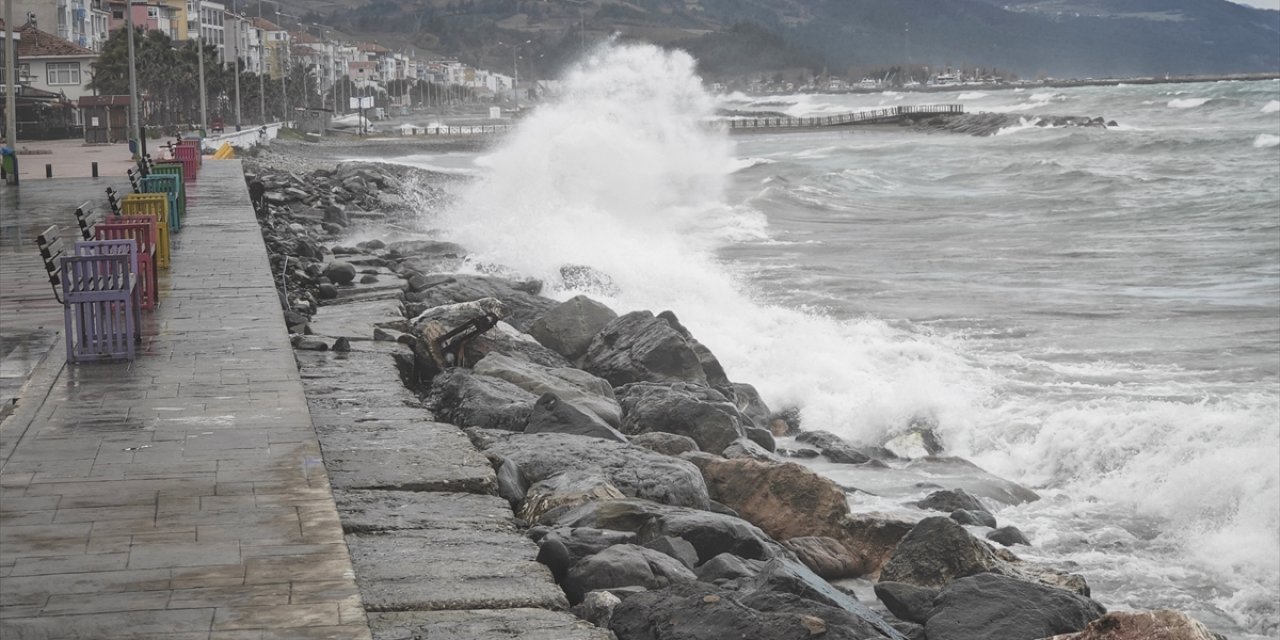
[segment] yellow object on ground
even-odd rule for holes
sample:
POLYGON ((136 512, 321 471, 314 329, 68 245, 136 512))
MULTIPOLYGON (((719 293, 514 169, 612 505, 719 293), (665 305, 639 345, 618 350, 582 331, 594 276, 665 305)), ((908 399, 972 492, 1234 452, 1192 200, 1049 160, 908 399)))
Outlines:
POLYGON ((227 143, 224 142, 218 150, 213 154, 212 158, 216 160, 235 159, 234 147, 227 143))

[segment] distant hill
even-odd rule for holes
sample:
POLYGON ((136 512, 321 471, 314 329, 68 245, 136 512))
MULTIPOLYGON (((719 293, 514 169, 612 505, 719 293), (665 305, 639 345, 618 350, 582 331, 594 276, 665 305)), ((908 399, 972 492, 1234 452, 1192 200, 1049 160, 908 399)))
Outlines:
POLYGON ((512 67, 512 42, 519 42, 522 74, 550 75, 585 46, 611 34, 687 48, 700 58, 703 73, 714 78, 806 68, 816 72, 826 67, 833 73, 903 64, 998 68, 1024 76, 1088 77, 1280 71, 1280 11, 1257 9, 1222 0, 385 0, 281 0, 300 20, 383 42, 389 46, 410 46, 501 70, 512 67))

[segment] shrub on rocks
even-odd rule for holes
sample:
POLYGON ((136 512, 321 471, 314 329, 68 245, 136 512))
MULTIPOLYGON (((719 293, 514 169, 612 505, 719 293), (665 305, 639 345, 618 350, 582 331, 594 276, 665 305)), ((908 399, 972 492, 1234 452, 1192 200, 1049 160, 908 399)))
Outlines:
POLYGON ((490 457, 514 462, 528 482, 537 482, 567 470, 598 469, 615 486, 626 495, 648 499, 659 503, 705 509, 709 502, 706 486, 698 469, 688 462, 621 443, 564 434, 547 433, 518 435, 494 444, 484 451, 490 457))
POLYGON ((654 431, 673 433, 692 438, 702 451, 718 454, 745 435, 736 408, 718 392, 705 386, 685 383, 663 384, 643 382, 624 385, 616 390, 623 412, 623 432, 634 435, 654 431))
POLYGON ((1066 591, 994 574, 986 573, 958 579, 943 588, 933 602, 933 609, 925 625, 928 640, 970 640, 977 638, 992 640, 1029 640, 1083 630, 1090 622, 1106 613, 1105 607, 1092 600, 1066 591))
POLYGON ((616 313, 608 307, 585 296, 579 295, 550 309, 530 325, 529 333, 544 346, 555 351, 571 361, 577 361, 585 354, 597 333, 617 317, 616 313))
POLYGON ((582 368, 605 379, 616 387, 635 382, 691 382, 707 384, 707 377, 697 355, 684 337, 666 322, 655 317, 649 311, 637 311, 615 318, 596 334, 582 360, 582 368))

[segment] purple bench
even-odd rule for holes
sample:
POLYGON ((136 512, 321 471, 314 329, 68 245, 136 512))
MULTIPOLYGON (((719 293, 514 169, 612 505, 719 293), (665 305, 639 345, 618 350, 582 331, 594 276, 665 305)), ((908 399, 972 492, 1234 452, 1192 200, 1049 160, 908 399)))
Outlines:
POLYGON ((67 256, 56 226, 51 226, 39 235, 36 240, 55 296, 64 307, 65 340, 68 362, 127 358, 130 362, 135 359, 135 341, 140 338, 140 289, 137 282, 138 258, 135 241, 131 239, 77 242, 72 256, 67 256))

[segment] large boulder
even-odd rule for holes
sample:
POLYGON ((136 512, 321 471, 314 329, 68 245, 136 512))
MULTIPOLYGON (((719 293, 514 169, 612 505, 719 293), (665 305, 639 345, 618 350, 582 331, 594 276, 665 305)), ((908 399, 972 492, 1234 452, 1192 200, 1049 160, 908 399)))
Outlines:
POLYGON ((700 455, 686 455, 701 471, 710 495, 715 500, 733 509, 777 540, 808 536, 841 537, 841 520, 849 511, 846 496, 842 489, 832 481, 796 463, 774 463, 745 459, 724 459, 704 454, 700 455))
POLYGON ((849 515, 842 523, 845 535, 838 538, 846 541, 847 546, 857 549, 864 562, 866 573, 873 576, 877 574, 893 554, 901 540, 911 531, 917 522, 883 514, 866 513, 849 515))
POLYGON ((892 556, 882 569, 880 575, 880 581, 903 582, 924 587, 942 587, 956 579, 995 570, 1001 565, 989 546, 974 538, 959 524, 947 517, 931 517, 920 520, 901 541, 892 556))
POLYGON ((626 495, 665 504, 703 509, 710 506, 706 486, 697 467, 686 461, 659 454, 643 448, 605 440, 555 433, 517 435, 494 443, 484 451, 491 458, 515 462, 527 482, 534 483, 569 470, 600 470, 611 483, 626 495))
POLYGON ((634 436, 630 440, 631 444, 643 447, 665 455, 678 456, 683 453, 699 451, 698 444, 690 437, 655 431, 634 436))
POLYGON ((584 412, 572 405, 562 401, 555 393, 545 393, 537 401, 528 419, 524 432, 528 434, 543 433, 564 433, 608 440, 625 443, 628 439, 593 413, 584 412))
MULTIPOLYGON (((421 359, 433 360, 439 353, 432 355, 427 352, 434 349, 435 341, 455 329, 488 313, 504 319, 510 315, 510 307, 495 298, 483 298, 478 300, 437 306, 409 305, 417 312, 411 321, 411 331, 418 339, 415 349, 421 359)), ((470 366, 481 361, 491 354, 500 354, 514 360, 529 362, 546 369, 568 368, 569 364, 562 356, 542 346, 526 334, 522 333, 505 321, 499 321, 496 325, 486 331, 467 340, 462 351, 463 358, 457 364, 470 366)))
POLYGON ((861 576, 862 564, 854 561, 853 556, 843 543, 832 538, 820 536, 799 536, 782 541, 783 546, 792 551, 802 563, 824 579, 840 579, 861 576))
POLYGON ((880 635, 898 640, 906 640, 884 618, 853 597, 831 585, 799 562, 782 556, 777 556, 766 562, 756 576, 740 581, 740 588, 745 591, 790 593, 806 599, 837 608, 855 616, 880 635))
POLYGON ((901 620, 922 625, 926 623, 933 610, 933 601, 938 594, 939 590, 898 582, 879 582, 874 586, 874 591, 877 597, 894 616, 901 620))
POLYGON ((672 311, 668 310, 660 313, 657 317, 665 321, 684 338, 696 354, 704 372, 709 385, 730 396, 732 392, 732 383, 728 378, 720 362, 708 348, 692 336, 691 332, 681 323, 672 311))
POLYGON ((504 379, 533 394, 540 396, 546 393, 553 393, 561 400, 583 411, 592 413, 609 425, 618 428, 621 424, 621 410, 612 388, 605 380, 578 369, 567 367, 546 367, 524 359, 509 357, 499 353, 490 353, 474 365, 475 373, 504 379))
POLYGON ((825 431, 804 431, 796 436, 796 440, 813 446, 832 462, 838 463, 857 464, 868 462, 871 458, 851 445, 835 434, 825 431))
POLYGON ((940 490, 931 493, 923 499, 917 502, 916 506, 922 509, 946 512, 961 510, 991 514, 978 498, 961 489, 953 490, 940 490))
POLYGON ((410 292, 406 297, 411 302, 423 303, 429 306, 437 306, 476 301, 486 298, 494 298, 501 301, 509 312, 503 319, 522 332, 527 332, 534 321, 556 305, 556 301, 526 292, 528 288, 521 283, 493 276, 451 274, 430 278, 419 290, 410 292))
POLYGON ((658 431, 687 436, 694 440, 702 451, 720 455, 726 447, 745 436, 737 409, 718 392, 705 386, 685 383, 663 384, 642 382, 624 385, 616 390, 623 410, 623 431, 629 435, 658 431))
POLYGON ((1223 636, 1214 633, 1201 623, 1182 612, 1166 609, 1152 611, 1118 612, 1109 613, 1090 622, 1084 630, 1078 633, 1055 636, 1047 640, 1226 640, 1223 636))
POLYGON ((995 574, 985 573, 955 580, 945 587, 933 601, 933 609, 925 625, 928 640, 971 640, 978 637, 987 640, 1030 640, 1083 630, 1090 622, 1106 613, 1105 608, 1095 601, 1063 590, 995 574))
POLYGON ((727 638, 744 638, 766 640, 809 640, 816 637, 826 640, 860 640, 879 637, 878 629, 855 615, 841 609, 786 593, 761 592, 745 593, 723 590, 705 583, 682 583, 660 590, 631 594, 614 608, 608 628, 621 640, 703 640, 727 638))
POLYGON ((663 536, 680 537, 694 546, 700 562, 705 562, 722 553, 728 553, 747 559, 762 560, 771 558, 783 550, 761 530, 741 519, 707 511, 662 505, 644 500, 628 499, 621 500, 588 502, 566 512, 555 514, 553 525, 557 527, 587 527, 637 533, 637 544, 643 544, 663 536))
POLYGON ((695 582, 698 577, 678 560, 658 551, 631 544, 622 544, 610 547, 577 562, 569 571, 562 585, 571 603, 579 603, 587 592, 595 590, 634 586, 657 589, 679 582, 695 582))
POLYGON ((593 555, 607 548, 620 544, 635 544, 639 536, 632 532, 586 527, 559 527, 555 528, 535 527, 546 530, 545 534, 536 540, 542 545, 553 542, 557 543, 564 549, 567 560, 565 564, 565 571, 574 564, 585 557, 593 555))
POLYGON ((758 575, 766 561, 746 559, 729 553, 722 553, 706 561, 697 568, 696 572, 700 581, 714 583, 738 580, 742 578, 750 578, 758 575))
POLYGON ((626 497, 600 473, 593 470, 570 470, 536 482, 528 490, 518 513, 526 522, 535 522, 544 514, 559 507, 574 507, 589 501, 618 499, 626 497))
POLYGON ((733 393, 730 398, 738 409, 741 415, 751 422, 753 426, 768 431, 770 421, 771 411, 754 386, 746 383, 731 383, 730 388, 733 393))
POLYGON ((352 282, 357 274, 356 269, 353 265, 348 262, 340 260, 334 260, 326 265, 323 274, 333 283, 339 285, 346 285, 352 282))
POLYGON ((542 344, 573 362, 584 356, 597 333, 617 317, 616 313, 608 307, 585 296, 578 295, 550 309, 530 325, 529 333, 542 344))
POLYGON ((454 368, 445 371, 434 378, 424 403, 435 415, 438 420, 464 427, 474 426, 512 431, 523 431, 537 399, 534 395, 504 380, 487 376, 476 375, 468 369, 454 368))
POLYGON ((637 311, 616 318, 603 327, 593 339, 581 363, 584 369, 607 380, 615 387, 634 382, 691 382, 707 384, 707 376, 694 350, 685 338, 668 324, 647 311, 637 311))

